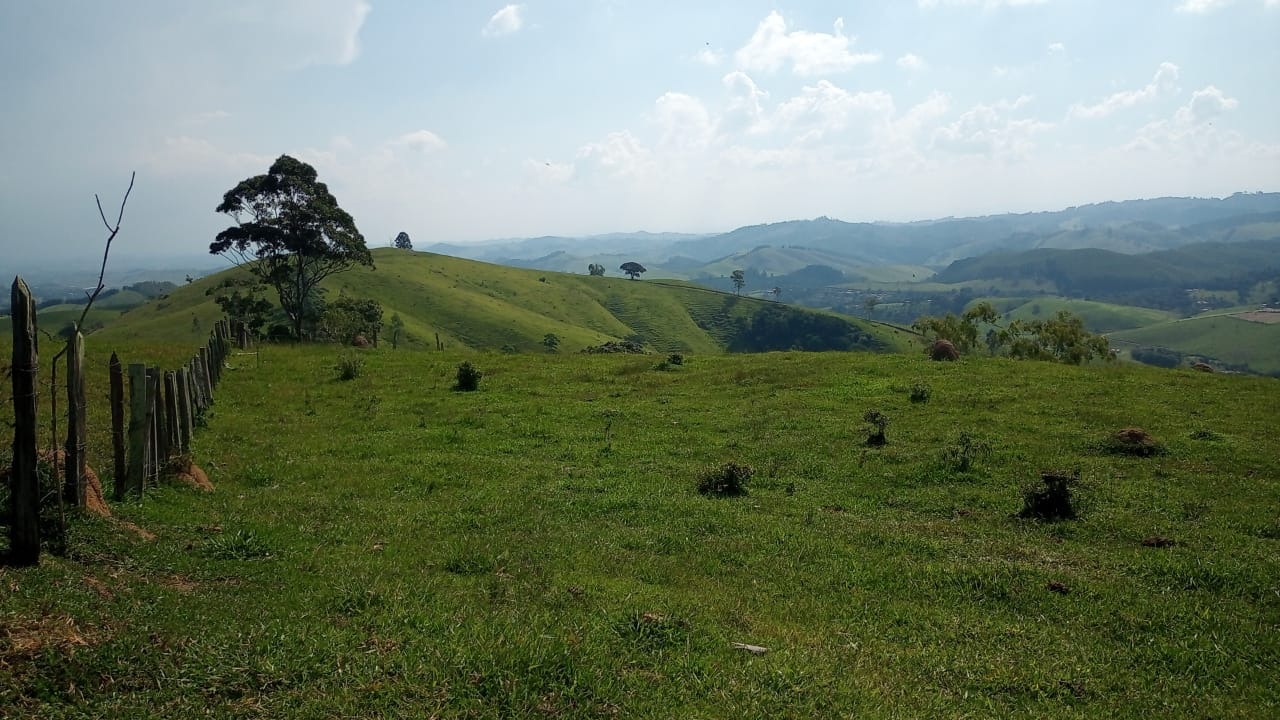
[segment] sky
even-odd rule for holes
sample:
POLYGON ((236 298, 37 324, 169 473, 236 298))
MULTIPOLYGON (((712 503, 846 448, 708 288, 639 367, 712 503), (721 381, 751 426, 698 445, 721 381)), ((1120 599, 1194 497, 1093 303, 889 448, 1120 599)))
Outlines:
POLYGON ((218 2, 45 0, 0 3, 0 266, 20 270, 25 263, 93 265, 106 235, 93 200, 96 192, 112 218, 133 170, 138 176, 112 256, 130 262, 207 258, 208 243, 232 220, 213 211, 224 193, 286 153, 312 164, 374 248, 406 231, 417 246, 496 238, 640 231, 718 232, 749 224, 825 216, 854 221, 891 221, 1055 209, 1091 202, 1161 196, 1214 196, 1280 189, 1280 0, 901 0, 891 1, 531 0, 514 4, 469 0, 222 0, 218 2))

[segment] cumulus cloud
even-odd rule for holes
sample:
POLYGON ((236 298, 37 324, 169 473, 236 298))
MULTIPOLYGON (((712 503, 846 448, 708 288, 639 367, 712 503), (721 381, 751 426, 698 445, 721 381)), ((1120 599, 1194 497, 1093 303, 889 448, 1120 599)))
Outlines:
POLYGON ((436 134, 426 129, 423 129, 404 134, 389 143, 394 149, 406 149, 424 153, 429 153, 444 150, 448 144, 436 134))
POLYGON ((768 93, 760 88, 749 75, 740 71, 733 71, 722 77, 722 83, 728 92, 729 99, 725 114, 725 124, 731 130, 741 129, 752 134, 762 132, 766 129, 762 122, 764 111, 763 103, 769 98, 768 93))
POLYGON ((525 23, 522 15, 524 6, 520 4, 508 4, 493 14, 481 32, 484 37, 498 37, 512 34, 519 31, 525 23))
POLYGON ((685 93, 669 92, 656 99, 654 119, 661 131, 660 148, 685 152, 696 151, 707 147, 713 140, 716 132, 715 123, 707 109, 699 99, 685 93))
POLYGON ((850 49, 855 39, 843 34, 843 19, 836 19, 833 33, 818 33, 800 30, 788 31, 786 21, 780 13, 773 11, 758 26, 749 42, 735 53, 735 58, 740 69, 773 73, 790 63, 795 75, 810 76, 843 72, 861 64, 878 62, 881 58, 880 53, 855 53, 850 49))
POLYGON ((920 57, 913 53, 907 53, 897 59, 896 63, 899 68, 910 71, 916 71, 926 69, 927 63, 920 57))
POLYGON ((1172 63, 1166 62, 1161 64, 1151 81, 1141 89, 1117 92, 1093 105, 1074 104, 1069 111, 1072 116, 1085 119, 1095 119, 1109 116, 1116 111, 1154 100, 1163 94, 1175 90, 1180 68, 1172 63))
POLYGON ((1128 148, 1152 150, 1166 148, 1175 151, 1188 151, 1201 154, 1225 143, 1239 141, 1234 133, 1224 133, 1213 127, 1213 120, 1237 108, 1239 103, 1215 86, 1209 85, 1195 92, 1187 104, 1178 108, 1171 119, 1155 121, 1140 129, 1128 148))
POLYGON ((811 142, 845 130, 855 114, 868 114, 872 116, 888 116, 894 111, 893 99, 888 93, 880 91, 852 93, 826 80, 820 80, 816 86, 805 86, 800 94, 782 103, 777 109, 774 122, 779 129, 790 132, 797 142, 811 142))
POLYGON ((725 57, 724 53, 706 46, 694 56, 694 60, 702 64, 712 67, 718 66, 724 61, 725 57))
POLYGON ((578 152, 578 159, 591 162, 610 174, 623 177, 636 177, 644 174, 652 164, 652 152, 643 146, 637 138, 627 130, 610 133, 603 140, 585 145, 578 152))
POLYGON ((932 147, 956 153, 969 153, 1011 159, 1024 157, 1034 146, 1034 136, 1052 129, 1055 125, 1028 118, 1014 119, 1009 116, 1011 112, 1021 108, 1032 101, 1029 96, 1023 96, 1014 101, 1003 100, 990 105, 980 104, 965 112, 954 122, 936 128, 931 140, 932 147))

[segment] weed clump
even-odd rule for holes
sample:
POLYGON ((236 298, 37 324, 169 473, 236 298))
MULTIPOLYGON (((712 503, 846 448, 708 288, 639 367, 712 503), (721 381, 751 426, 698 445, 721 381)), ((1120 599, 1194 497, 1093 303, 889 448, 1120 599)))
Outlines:
POLYGON ((1078 481, 1078 477, 1063 473, 1045 472, 1040 475, 1044 487, 1029 487, 1024 492, 1024 505, 1018 516, 1025 519, 1051 521, 1075 519, 1078 514, 1075 507, 1070 486, 1078 481))
POLYGON ((1110 453, 1148 457, 1164 453, 1165 449, 1164 445, 1142 428, 1136 427, 1131 427, 1120 430, 1108 437, 1102 444, 1102 449, 1110 453))
POLYGON ((668 356, 667 361, 668 364, 674 366, 682 366, 684 363, 684 356, 679 353, 673 353, 668 356))
POLYGON ((909 393, 909 398, 912 403, 927 403, 931 399, 932 391, 931 386, 922 381, 917 381, 911 387, 909 393))
POLYGON ((241 529, 233 532, 217 536, 206 544, 204 550, 211 558, 226 560, 248 560, 269 557, 271 553, 269 546, 257 536, 254 531, 241 529))
POLYGON ((364 365, 364 360, 357 356, 350 354, 344 354, 339 357, 334 369, 338 380, 343 381, 347 381, 354 380, 362 374, 364 365))
POLYGON ((468 361, 464 361, 457 368, 456 381, 453 387, 453 391, 474 391, 478 390, 480 381, 483 376, 482 372, 468 361))
POLYGON ((729 462, 721 466, 704 472, 699 479, 698 486, 698 492, 706 496, 725 497, 742 496, 748 493, 747 486, 753 474, 753 469, 748 465, 729 462))
POLYGON ((866 442, 866 446, 883 446, 887 442, 885 434, 886 428, 889 422, 889 418, 881 412, 875 409, 864 412, 863 420, 870 425, 866 442))
POLYGON ((941 460, 943 464, 956 472, 968 472, 979 459, 989 457, 992 451, 988 443, 966 431, 961 431, 955 443, 943 449, 941 455, 941 460))

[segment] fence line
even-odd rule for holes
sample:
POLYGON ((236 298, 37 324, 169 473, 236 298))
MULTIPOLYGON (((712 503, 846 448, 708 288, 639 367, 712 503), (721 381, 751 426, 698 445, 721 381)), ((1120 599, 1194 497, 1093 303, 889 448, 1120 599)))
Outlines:
MULTIPOLYGON (((128 389, 125 393, 126 370, 114 351, 109 364, 113 498, 142 497, 146 488, 157 486, 166 466, 175 458, 189 454, 194 429, 210 406, 234 340, 243 349, 248 345, 248 334, 239 326, 234 334, 228 319, 216 321, 206 344, 198 349, 186 364, 172 372, 134 362, 127 366, 128 389)), ((37 465, 38 410, 36 388, 38 365, 34 300, 24 280, 16 276, 11 295, 13 337, 12 383, 15 424, 12 466, 10 470, 10 564, 33 565, 39 562, 41 501, 37 465)), ((86 502, 86 470, 87 424, 83 337, 78 331, 68 340, 67 363, 68 430, 64 448, 65 474, 54 481, 66 504, 82 507, 86 502)), ((56 468, 57 452, 49 453, 56 468)))

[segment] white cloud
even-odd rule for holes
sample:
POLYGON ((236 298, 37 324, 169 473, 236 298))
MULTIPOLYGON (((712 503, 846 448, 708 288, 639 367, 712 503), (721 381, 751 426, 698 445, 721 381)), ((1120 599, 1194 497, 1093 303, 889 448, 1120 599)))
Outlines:
POLYGON ((750 41, 734 54, 740 69, 775 72, 790 62, 795 75, 810 76, 842 72, 861 64, 878 62, 881 57, 879 53, 855 53, 850 51, 854 38, 843 35, 843 19, 837 19, 832 34, 796 30, 788 33, 785 19, 776 10, 760 22, 750 41))
POLYGON ((1055 42, 1048 45, 1048 50, 1049 54, 1062 54, 1066 52, 1065 44, 1061 42, 1055 42))
POLYGON ((1013 7, 1037 5, 1047 2, 1047 0, 918 0, 918 6, 924 9, 932 9, 939 6, 979 6, 988 11, 1002 7, 1013 7))
POLYGON ((578 152, 578 159, 592 161, 601 168, 612 175, 627 177, 643 176, 652 165, 652 152, 646 148, 627 130, 610 133, 603 141, 586 144, 578 152))
POLYGON ((861 92, 854 94, 825 80, 820 80, 817 85, 804 87, 800 94, 781 104, 776 111, 774 122, 778 128, 795 134, 795 140, 799 142, 810 142, 819 140, 830 134, 841 132, 847 128, 854 114, 867 114, 874 117, 886 117, 894 113, 893 97, 884 91, 861 92))
POLYGON ((212 174, 234 178, 232 183, 247 176, 262 174, 268 169, 275 157, 242 151, 232 151, 221 148, 206 139, 187 136, 165 137, 159 147, 151 149, 144 157, 143 166, 160 176, 176 176, 212 174))
POLYGON ((1093 119, 1105 117, 1119 110, 1157 99, 1160 95, 1175 89, 1179 73, 1178 67, 1172 63, 1166 62, 1161 64, 1150 83, 1140 89, 1118 92, 1093 105, 1074 104, 1069 111, 1072 116, 1087 119, 1093 119))
POLYGON ((751 77, 740 71, 734 71, 722 77, 722 82, 729 94, 729 102, 726 111, 725 123, 730 130, 741 128, 750 133, 759 133, 767 129, 762 122, 764 114, 763 104, 769 97, 768 93, 759 88, 751 77))
POLYGON ((708 47, 706 47, 694 56, 694 60, 702 64, 712 67, 718 66, 725 60, 725 53, 708 47))
MULTIPOLYGON (((1205 14, 1222 8, 1230 4, 1233 0, 1185 0, 1176 7, 1176 11, 1181 13, 1196 14, 1205 14)), ((1269 5, 1275 0, 1268 0, 1269 5)))
POLYGON ((436 134, 426 129, 416 131, 405 134, 390 142, 390 146, 395 149, 406 149, 424 153, 436 152, 447 148, 447 143, 436 134))
POLYGON ((1188 151, 1194 153, 1202 153, 1225 142, 1239 139, 1232 133, 1222 133, 1212 126, 1214 119, 1237 108, 1239 104, 1235 98, 1228 97, 1217 87, 1210 85, 1195 92, 1187 104, 1178 108, 1171 119, 1152 122, 1140 129, 1135 139, 1128 145, 1128 149, 1150 149, 1166 148, 1176 151, 1188 151))
POLYGON ((368 0, 280 0, 268 3, 254 2, 247 0, 228 0, 200 19, 204 33, 193 41, 198 45, 209 41, 220 48, 227 42, 222 35, 229 33, 234 34, 234 43, 251 46, 255 62, 262 63, 261 58, 270 58, 293 70, 313 65, 349 65, 358 58, 361 50, 359 36, 365 21, 372 8, 368 0))
POLYGON ((655 104, 655 120, 662 133, 659 147, 665 150, 673 150, 686 153, 706 148, 713 141, 716 132, 715 123, 707 109, 699 99, 683 93, 669 92, 658 98, 655 104))
POLYGON ((1054 128, 1053 124, 1031 119, 1013 119, 1007 116, 1010 112, 1021 108, 1031 101, 1030 96, 1023 96, 1014 101, 1001 100, 992 105, 980 104, 965 112, 954 122, 937 128, 932 135, 931 147, 957 153, 973 153, 996 157, 1017 159, 1025 156, 1034 146, 1033 137, 1054 128))
POLYGON ((920 57, 913 53, 907 53, 897 59, 896 63, 899 68, 910 71, 918 71, 927 68, 927 63, 920 57))
POLYGON ((508 4, 493 14, 481 32, 484 37, 500 37, 518 32, 524 25, 522 14, 524 5, 519 4, 508 4))

